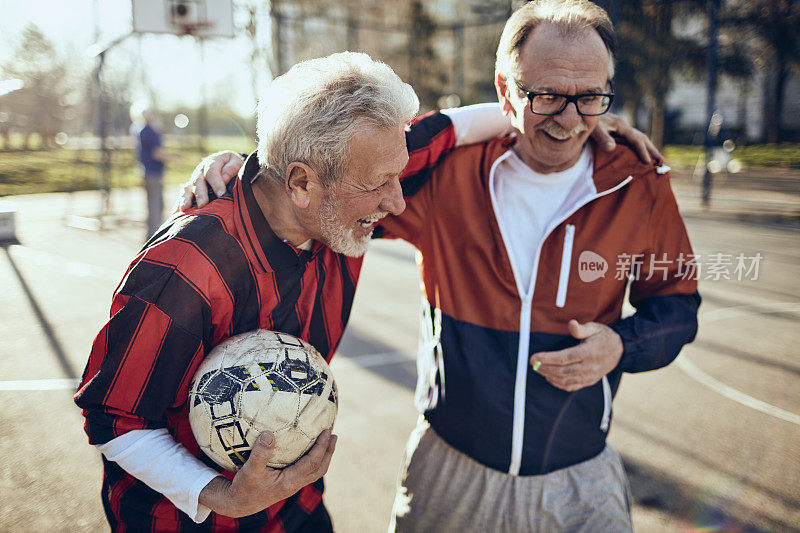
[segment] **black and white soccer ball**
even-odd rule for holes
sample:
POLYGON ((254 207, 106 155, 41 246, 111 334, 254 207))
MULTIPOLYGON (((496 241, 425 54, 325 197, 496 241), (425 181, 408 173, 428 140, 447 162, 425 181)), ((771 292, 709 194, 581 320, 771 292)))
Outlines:
POLYGON ((191 383, 189 397, 189 420, 195 439, 203 451, 219 465, 231 471, 237 471, 247 459, 258 435, 265 430, 272 431, 277 439, 269 467, 282 468, 291 464, 308 451, 322 431, 333 427, 338 407, 337 390, 330 368, 312 345, 288 334, 266 330, 256 330, 229 338, 214 348, 202 362, 191 383))

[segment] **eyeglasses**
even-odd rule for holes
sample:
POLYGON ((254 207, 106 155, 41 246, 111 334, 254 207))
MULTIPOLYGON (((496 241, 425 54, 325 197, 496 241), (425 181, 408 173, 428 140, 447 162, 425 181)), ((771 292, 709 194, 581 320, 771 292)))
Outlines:
POLYGON ((538 115, 557 115, 564 111, 569 103, 575 103, 578 115, 587 116, 595 116, 604 114, 608 111, 615 96, 613 92, 607 93, 588 93, 573 95, 568 95, 556 93, 527 91, 518 81, 513 80, 515 84, 526 96, 529 101, 531 112, 538 115))

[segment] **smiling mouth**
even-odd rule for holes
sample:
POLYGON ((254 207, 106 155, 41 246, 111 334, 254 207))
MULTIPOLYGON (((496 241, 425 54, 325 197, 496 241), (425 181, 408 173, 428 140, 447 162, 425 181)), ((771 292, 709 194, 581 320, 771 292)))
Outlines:
POLYGON ((379 215, 374 215, 360 219, 357 221, 360 226, 365 229, 369 229, 373 227, 377 222, 386 215, 381 214, 377 214, 379 215))
POLYGON ((573 137, 570 135, 564 137, 558 136, 557 136, 544 130, 541 130, 547 137, 554 141, 559 142, 565 142, 571 139, 573 137))

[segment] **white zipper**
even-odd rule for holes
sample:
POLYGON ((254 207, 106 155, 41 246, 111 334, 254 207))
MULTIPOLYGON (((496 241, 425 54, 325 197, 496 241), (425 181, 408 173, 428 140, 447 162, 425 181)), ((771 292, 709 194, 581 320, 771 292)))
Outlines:
POLYGON ((566 228, 562 253, 562 258, 558 289, 556 300, 556 306, 560 308, 564 307, 566 299, 571 263, 573 244, 574 240, 575 226, 569 223, 566 228))
POLYGON ((612 399, 611 390, 607 377, 604 375, 602 379, 602 383, 604 406, 600 427, 603 432, 608 432, 610 423, 612 399))
POLYGON ((528 370, 529 346, 530 336, 529 332, 531 316, 531 300, 525 300, 522 305, 520 315, 520 339, 519 343, 514 394, 514 410, 512 436, 511 462, 509 468, 509 474, 515 476, 519 475, 521 464, 524 429, 524 419, 525 401, 528 370), (524 335, 523 330, 527 331, 524 335))
POLYGON ((445 395, 445 380, 441 342, 441 310, 430 305, 424 297, 421 299, 420 316, 420 333, 418 341, 417 373, 418 380, 415 392, 415 404, 420 413, 434 408, 438 405, 439 394, 443 399, 445 395), (437 386, 436 381, 437 371, 440 379, 440 385, 437 386))
POLYGON ((542 246, 552 231, 579 209, 594 200, 618 190, 629 183, 634 178, 630 176, 612 188, 589 197, 548 227, 538 246, 534 259, 533 270, 528 291, 525 291, 520 278, 516 270, 512 251, 503 229, 503 225, 497 216, 498 210, 493 184, 496 167, 513 152, 509 150, 496 159, 490 169, 489 191, 494 213, 509 259, 521 301, 519 341, 514 396, 511 457, 509 469, 509 474, 515 476, 519 475, 521 465, 524 431, 525 409, 525 402, 528 371, 532 300, 538 273, 538 265, 542 246))

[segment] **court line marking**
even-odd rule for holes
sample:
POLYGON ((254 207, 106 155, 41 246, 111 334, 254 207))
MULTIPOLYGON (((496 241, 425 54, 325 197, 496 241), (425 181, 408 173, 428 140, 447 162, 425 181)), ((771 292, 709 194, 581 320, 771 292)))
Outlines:
POLYGON ((79 277, 88 277, 107 281, 118 282, 124 274, 124 270, 116 271, 112 269, 70 259, 50 252, 39 250, 22 245, 10 245, 7 250, 14 259, 22 258, 34 261, 37 265, 53 266, 57 267, 59 271, 68 274, 79 277))
MULTIPOLYGON (((416 361, 399 351, 389 352, 350 357, 338 357, 333 360, 333 369, 345 371, 360 368, 366 368, 382 366, 406 362, 416 361)), ((11 391, 37 391, 60 390, 76 390, 81 379, 40 379, 0 381, 0 392, 11 391)))
MULTIPOLYGON (((706 386, 721 395, 740 404, 766 414, 800 426, 800 415, 796 414, 750 396, 718 380, 700 369, 685 355, 681 355, 675 362, 676 366, 692 379, 706 386)), ((800 312, 800 304, 792 302, 773 303, 738 306, 711 311, 700 315, 699 320, 701 325, 726 319, 757 314, 773 314, 783 312, 800 312)))
POLYGON ((76 390, 81 380, 64 378, 62 379, 41 379, 19 380, 0 381, 0 391, 36 391, 59 390, 76 390))
POLYGON ((394 364, 406 362, 415 362, 415 359, 407 356, 403 352, 393 351, 388 352, 349 357, 337 357, 332 362, 332 367, 337 369, 348 370, 356 368, 367 368, 394 364))

